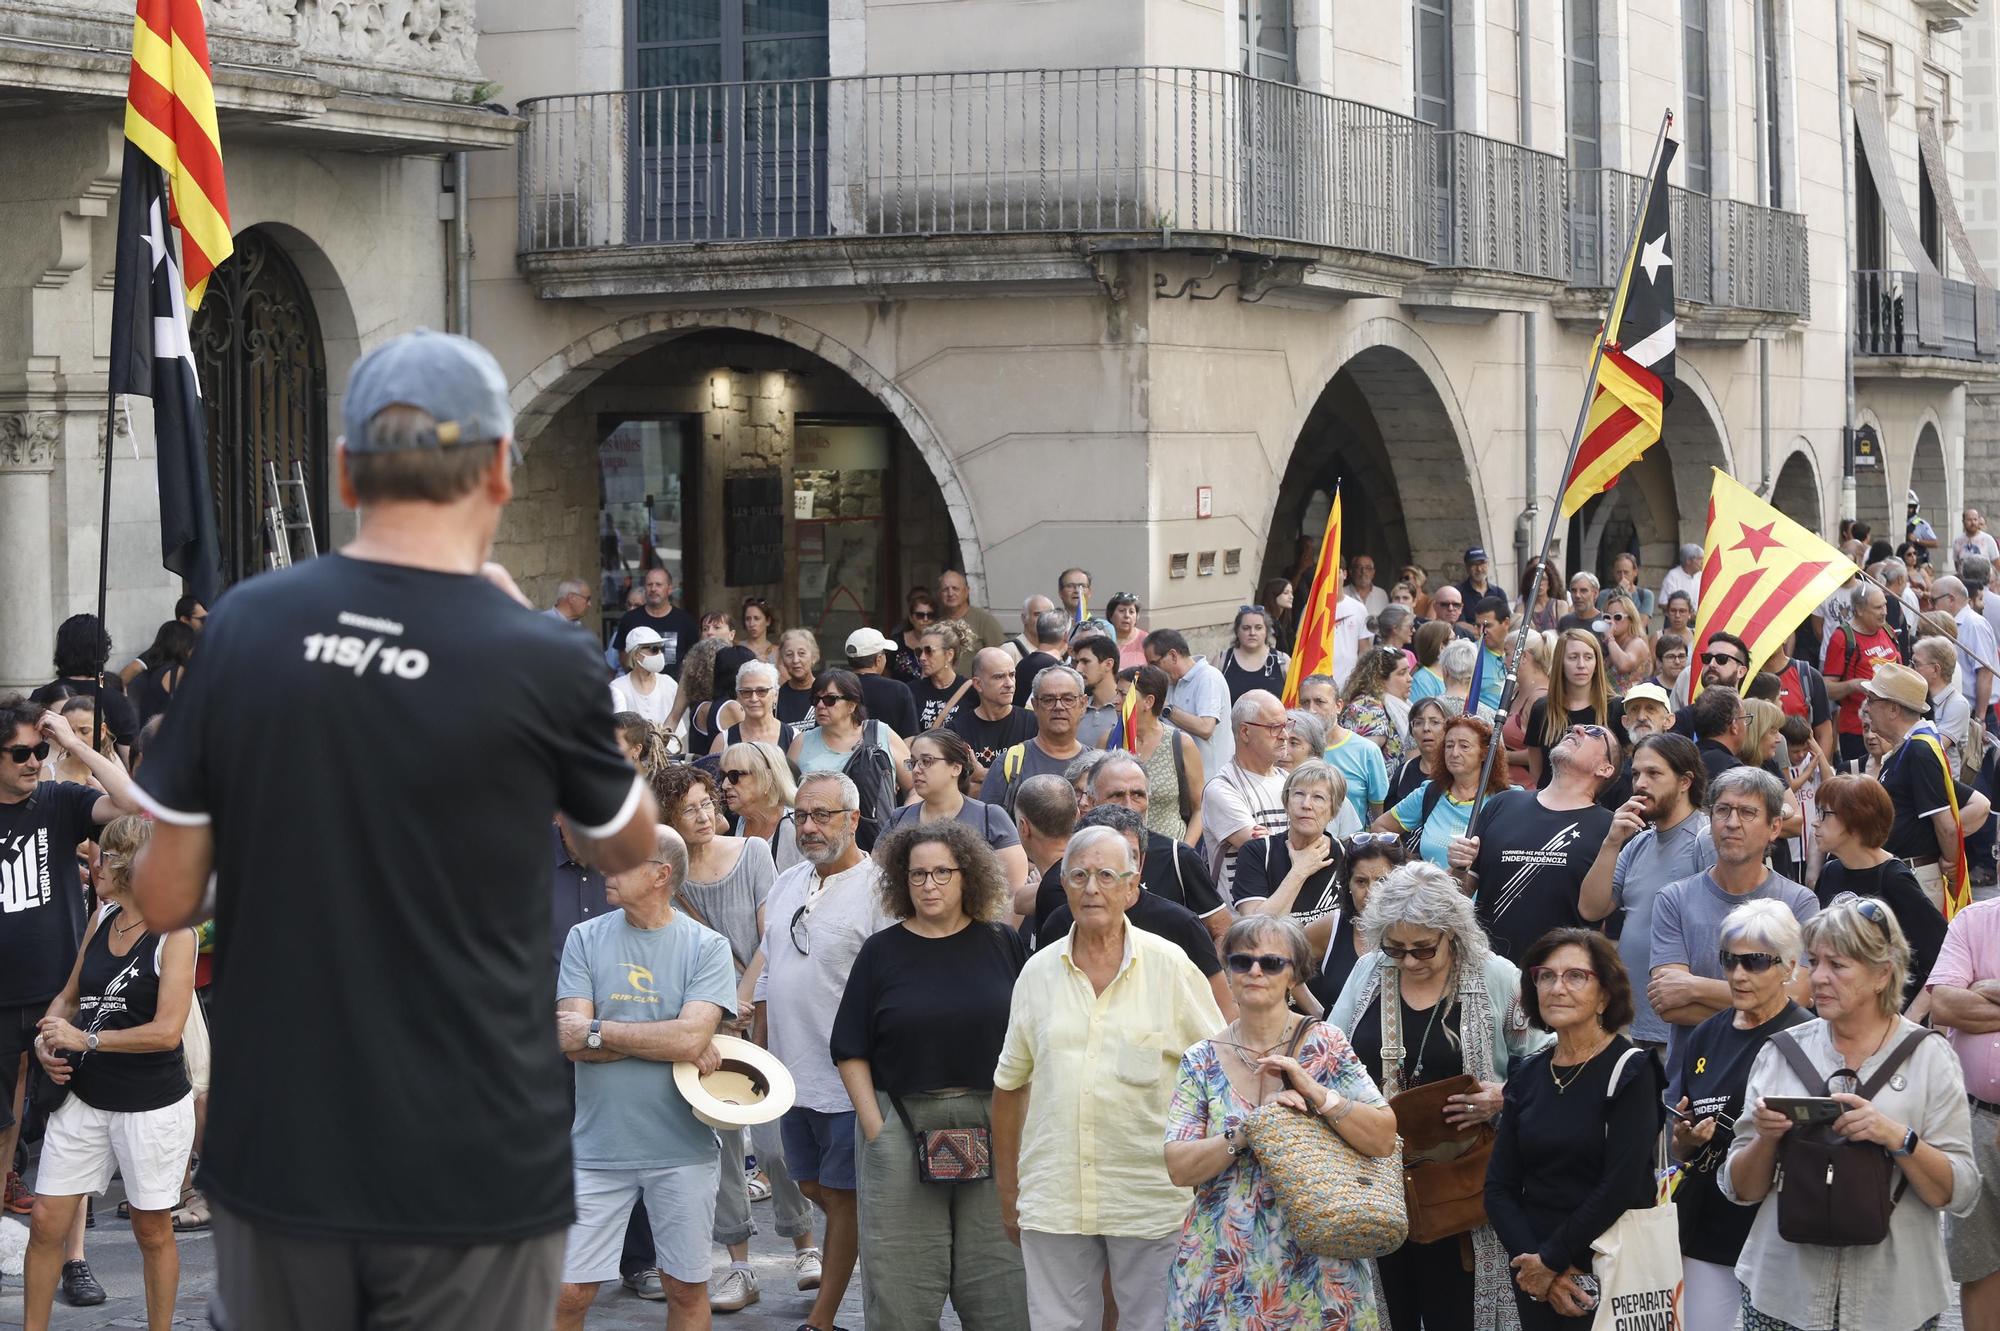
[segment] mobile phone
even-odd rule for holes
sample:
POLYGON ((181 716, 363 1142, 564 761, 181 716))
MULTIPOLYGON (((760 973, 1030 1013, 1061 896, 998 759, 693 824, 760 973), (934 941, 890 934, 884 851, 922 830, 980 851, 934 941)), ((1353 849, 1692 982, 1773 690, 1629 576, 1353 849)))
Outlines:
POLYGON ((1691 1126, 1699 1121, 1695 1116, 1680 1109, 1674 1103, 1664 1103, 1663 1107, 1674 1117, 1691 1126))
POLYGON ((1784 1115, 1797 1125, 1829 1125, 1846 1112, 1846 1106, 1831 1097, 1806 1097, 1776 1096, 1763 1098, 1765 1106, 1784 1115))

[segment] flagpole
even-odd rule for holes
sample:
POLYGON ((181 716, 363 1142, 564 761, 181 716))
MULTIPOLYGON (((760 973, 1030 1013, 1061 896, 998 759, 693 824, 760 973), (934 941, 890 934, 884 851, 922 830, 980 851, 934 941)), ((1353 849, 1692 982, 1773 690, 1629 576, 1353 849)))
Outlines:
MULTIPOLYGON (((1551 508, 1550 518, 1522 607, 1521 618, 1506 664, 1498 714, 1504 718, 1517 689, 1518 665, 1532 617, 1532 609, 1546 580, 1551 552, 1558 525, 1564 521, 1560 492, 1551 508)), ((1614 290, 1611 309, 1595 344, 1561 476, 1566 479, 1572 473, 1578 457, 1607 342, 1615 330, 1614 321, 1620 314, 1618 292, 1614 290)), ((1674 117, 1671 109, 1664 112, 1645 176, 1646 183, 1631 223, 1631 238, 1626 258, 1619 270, 1619 283, 1634 265, 1644 240, 1641 233, 1657 177, 1660 159, 1674 117)), ((1497 724, 1487 746, 1478 789, 1468 817, 1468 833, 1479 815, 1501 747, 1497 724)), ((1477 715, 1477 698, 1468 698, 1470 712, 1477 715)))
MULTIPOLYGON (((112 471, 115 452, 114 437, 119 395, 114 387, 108 387, 104 442, 104 471, 102 483, 100 526, 100 560, 96 608, 99 634, 108 635, 106 627, 112 486, 112 471)), ((93 752, 98 750, 104 723, 106 707, 102 696, 105 686, 102 667, 98 677, 98 691, 90 742, 93 752)), ((108 374, 108 381, 115 382, 115 366, 108 374)))

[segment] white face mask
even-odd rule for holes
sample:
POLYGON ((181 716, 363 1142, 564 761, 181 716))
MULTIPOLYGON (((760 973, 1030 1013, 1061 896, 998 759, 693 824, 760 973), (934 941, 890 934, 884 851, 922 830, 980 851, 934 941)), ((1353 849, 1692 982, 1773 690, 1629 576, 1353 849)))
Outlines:
POLYGON ((654 652, 638 658, 637 663, 640 668, 650 673, 657 674, 663 673, 666 662, 664 653, 654 652))

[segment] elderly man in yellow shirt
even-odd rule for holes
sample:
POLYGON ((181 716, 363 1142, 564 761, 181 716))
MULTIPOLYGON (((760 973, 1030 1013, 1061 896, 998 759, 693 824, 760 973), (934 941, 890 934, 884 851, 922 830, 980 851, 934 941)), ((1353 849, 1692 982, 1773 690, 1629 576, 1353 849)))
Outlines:
POLYGON ((1165 1324, 1169 1272, 1191 1195, 1168 1178, 1162 1144, 1177 1064, 1187 1048, 1220 1032, 1224 1023, 1207 982, 1176 945, 1129 924, 1125 913, 1141 889, 1128 840, 1111 828, 1088 828, 1076 834, 1063 857, 1062 881, 1076 924, 1062 943, 1034 953, 1015 984, 1007 1033, 994 1078, 993 1143, 1003 1225, 1023 1250, 1032 1331, 1095 1331, 1101 1325, 1106 1274, 1124 1326, 1151 1329, 1165 1324))

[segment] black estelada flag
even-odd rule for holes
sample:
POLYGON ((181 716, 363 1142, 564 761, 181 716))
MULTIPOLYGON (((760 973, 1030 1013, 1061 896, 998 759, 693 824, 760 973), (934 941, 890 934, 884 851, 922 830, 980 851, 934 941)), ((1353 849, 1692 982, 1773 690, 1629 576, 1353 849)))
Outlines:
POLYGON ((150 397, 154 411, 163 566, 185 579, 190 593, 211 606, 220 588, 219 542, 206 462, 207 430, 190 336, 185 297, 169 221, 167 194, 161 167, 128 141, 125 147, 121 182, 110 362, 110 393, 150 397))
POLYGON ((1670 385, 1674 372, 1676 344, 1674 263, 1669 222, 1670 189, 1666 178, 1678 145, 1670 138, 1663 141, 1632 255, 1606 335, 1609 343, 1618 347, 1627 358, 1670 385))

